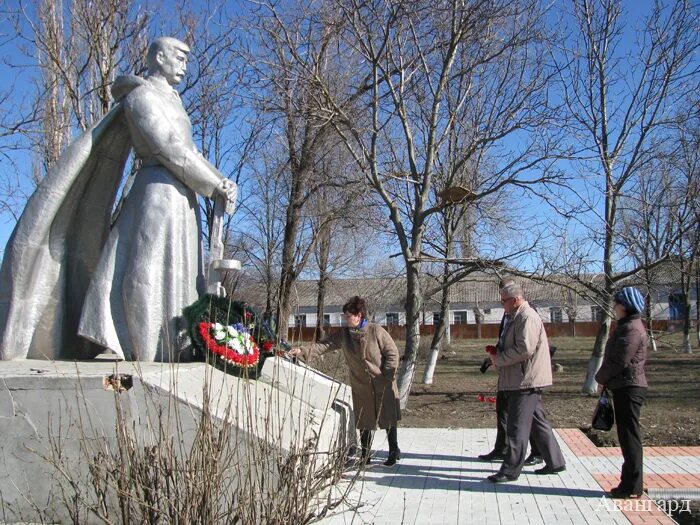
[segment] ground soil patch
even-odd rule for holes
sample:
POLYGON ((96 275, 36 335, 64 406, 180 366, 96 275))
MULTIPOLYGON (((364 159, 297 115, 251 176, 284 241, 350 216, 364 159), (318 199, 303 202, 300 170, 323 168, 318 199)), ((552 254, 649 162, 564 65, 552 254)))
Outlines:
MULTIPOLYGON (((479 368, 485 356, 484 346, 494 342, 485 340, 459 340, 442 353, 431 385, 422 384, 425 354, 419 360, 408 407, 404 412, 401 425, 417 427, 495 428, 495 406, 487 400, 495 395, 496 375, 491 369, 484 374, 480 373, 479 368)), ((672 335, 660 339, 657 352, 650 352, 646 368, 649 384, 648 396, 641 418, 645 446, 700 446, 700 353, 696 350, 691 354, 680 353, 680 336, 672 335)), ((618 442, 614 431, 605 433, 590 430, 590 421, 597 398, 580 393, 593 345, 593 338, 555 338, 550 342, 558 347, 553 360, 564 368, 554 374, 554 385, 546 390, 543 403, 554 428, 583 428, 595 444, 602 446, 615 446, 618 442)), ((315 364, 327 373, 347 382, 347 374, 342 356, 338 351, 315 364)))

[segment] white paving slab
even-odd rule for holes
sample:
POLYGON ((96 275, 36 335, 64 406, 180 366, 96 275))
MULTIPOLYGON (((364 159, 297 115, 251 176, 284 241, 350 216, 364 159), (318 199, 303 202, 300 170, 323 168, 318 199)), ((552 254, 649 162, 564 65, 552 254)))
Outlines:
MULTIPOLYGON (((558 438, 567 462, 567 470, 560 475, 542 476, 532 474, 534 467, 526 467, 517 482, 494 485, 485 478, 497 470, 501 464, 478 461, 477 456, 489 451, 495 438, 495 429, 433 429, 399 428, 399 441, 403 457, 396 467, 384 467, 381 463, 387 455, 386 438, 378 431, 374 445, 378 458, 361 476, 348 498, 351 505, 360 507, 353 511, 346 506, 320 522, 326 525, 355 524, 455 524, 512 525, 533 524, 582 525, 600 523, 608 525, 629 524, 628 519, 620 512, 613 511, 602 503, 603 492, 591 472, 619 472, 619 458, 595 457, 576 457, 564 442, 558 438)), ((650 458, 659 469, 665 465, 660 458, 650 458)))

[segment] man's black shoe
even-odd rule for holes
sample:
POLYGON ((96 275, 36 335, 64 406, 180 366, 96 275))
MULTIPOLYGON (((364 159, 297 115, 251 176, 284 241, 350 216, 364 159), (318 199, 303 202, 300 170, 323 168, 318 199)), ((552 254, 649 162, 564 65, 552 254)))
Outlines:
POLYGON ((542 457, 538 455, 535 455, 531 454, 531 455, 527 457, 524 463, 525 466, 532 466, 544 463, 544 461, 542 457))
POLYGON ((619 487, 615 487, 608 492, 608 496, 612 498, 619 499, 633 499, 640 498, 641 494, 634 493, 634 492, 621 489, 619 487))
POLYGON ((514 481, 518 480, 518 476, 511 476, 501 472, 488 476, 488 480, 494 483, 498 483, 514 481))
POLYGON ((549 466, 546 466, 542 468, 538 469, 534 471, 534 474, 541 475, 557 474, 562 472, 566 470, 566 466, 564 464, 564 466, 553 468, 549 466))
POLYGON ((478 458, 479 459, 483 461, 488 461, 501 460, 505 459, 505 454, 499 452, 494 450, 487 454, 479 455, 478 458))

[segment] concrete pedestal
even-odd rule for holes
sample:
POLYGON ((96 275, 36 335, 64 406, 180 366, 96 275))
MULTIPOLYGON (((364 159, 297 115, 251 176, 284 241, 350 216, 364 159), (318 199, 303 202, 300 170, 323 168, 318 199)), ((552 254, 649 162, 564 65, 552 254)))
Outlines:
POLYGON ((90 483, 90 462, 95 460, 96 452, 113 453, 119 446, 118 433, 125 428, 132 433, 139 447, 161 446, 164 441, 174 442, 179 454, 188 454, 201 432, 202 414, 211 414, 211 421, 229 424, 229 449, 240 458, 254 459, 255 468, 264 469, 268 478, 278 476, 275 458, 307 451, 320 469, 327 459, 356 442, 349 388, 309 368, 275 358, 267 360, 260 379, 256 381, 235 377, 202 363, 174 365, 170 364, 126 362, 62 362, 29 360, 0 362, 0 495, 3 507, 0 521, 36 521, 39 514, 43 520, 65 521, 69 518, 65 504, 68 477, 90 483))

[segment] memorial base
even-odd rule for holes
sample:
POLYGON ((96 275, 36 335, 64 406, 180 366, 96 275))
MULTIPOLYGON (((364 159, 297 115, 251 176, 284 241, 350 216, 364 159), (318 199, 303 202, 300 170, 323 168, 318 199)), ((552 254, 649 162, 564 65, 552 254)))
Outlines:
POLYGON ((232 376, 203 363, 169 364, 135 362, 66 362, 29 360, 0 362, 0 486, 2 505, 0 521, 74 521, 77 514, 87 522, 96 521, 101 508, 118 522, 123 495, 112 485, 135 483, 139 490, 150 483, 166 497, 186 507, 186 498, 199 498, 199 484, 209 483, 221 507, 231 512, 241 494, 247 494, 252 505, 263 507, 283 490, 290 490, 303 481, 288 476, 319 477, 356 441, 349 388, 309 368, 276 358, 267 359, 258 381, 232 376), (290 461, 297 471, 289 473, 290 461))

